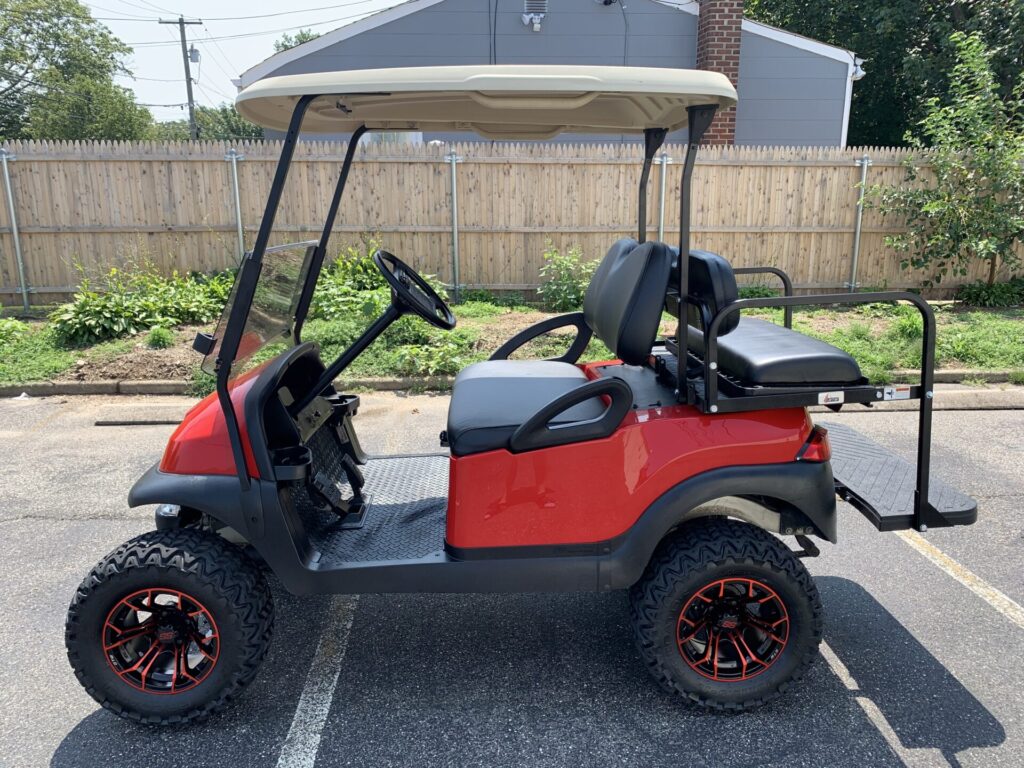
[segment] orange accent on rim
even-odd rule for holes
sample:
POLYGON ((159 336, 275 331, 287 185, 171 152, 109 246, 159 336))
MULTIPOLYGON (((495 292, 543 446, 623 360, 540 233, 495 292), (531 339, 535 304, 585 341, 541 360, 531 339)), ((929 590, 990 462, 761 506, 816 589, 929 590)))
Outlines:
POLYGON ((108 613, 101 632, 101 644, 109 666, 124 683, 140 691, 161 695, 172 695, 192 689, 207 677, 216 665, 220 649, 220 635, 212 613, 197 600, 186 593, 169 588, 155 587, 133 593, 121 599, 108 613))
POLYGON ((697 673, 716 682, 737 682, 747 680, 764 672, 780 657, 789 640, 790 622, 784 603, 775 591, 761 581, 737 577, 716 580, 696 591, 684 605, 677 622, 676 643, 682 658, 697 673))

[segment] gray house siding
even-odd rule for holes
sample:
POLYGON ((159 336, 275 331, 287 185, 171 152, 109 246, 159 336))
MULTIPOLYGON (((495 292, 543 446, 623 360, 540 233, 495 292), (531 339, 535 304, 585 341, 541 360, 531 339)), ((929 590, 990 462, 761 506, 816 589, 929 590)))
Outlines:
MULTIPOLYGON (((693 68, 696 60, 697 16, 648 0, 631 0, 624 9, 620 4, 605 6, 590 0, 551 0, 539 33, 522 24, 523 0, 497 0, 498 11, 494 23, 494 63, 620 65, 693 68)), ((838 145, 842 138, 847 70, 842 62, 743 31, 736 133, 736 144, 838 145)), ((491 59, 491 22, 486 3, 476 0, 445 0, 283 64, 267 76, 356 69, 489 63, 491 59)), ((563 135, 560 140, 617 141, 621 136, 563 135)), ((426 134, 423 139, 472 140, 480 138, 472 134, 426 134)), ((669 141, 685 141, 685 132, 677 132, 669 141)))
POLYGON ((844 63, 743 30, 742 34, 738 90, 739 106, 737 110, 735 144, 776 145, 780 144, 834 146, 841 144, 843 135, 846 85, 849 67, 844 63))

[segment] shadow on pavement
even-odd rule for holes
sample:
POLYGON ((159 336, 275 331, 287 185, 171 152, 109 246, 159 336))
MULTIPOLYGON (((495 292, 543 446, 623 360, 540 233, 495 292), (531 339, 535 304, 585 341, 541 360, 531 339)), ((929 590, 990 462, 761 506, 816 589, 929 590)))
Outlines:
POLYGON ((869 593, 853 581, 836 577, 818 577, 816 581, 826 606, 826 640, 857 683, 859 690, 851 693, 871 699, 883 714, 904 747, 911 749, 938 749, 952 766, 960 765, 956 754, 972 748, 991 748, 1002 744, 1006 737, 1003 725, 938 660, 869 593))
MULTIPOLYGON (((607 765, 611 764, 721 766, 752 765, 902 766, 854 697, 868 696, 883 713, 905 747, 939 749, 953 764, 964 749, 999 746, 1006 738, 1000 722, 861 586, 839 577, 817 579, 827 608, 827 640, 861 688, 850 692, 821 659, 782 699, 747 715, 717 715, 691 709, 659 689, 648 676, 631 642, 624 594, 512 595, 365 595, 360 598, 333 705, 322 735, 317 765, 607 765)), ((278 620, 272 651, 255 683, 223 713, 198 726, 175 731, 134 726, 103 710, 86 717, 65 738, 52 759, 53 767, 138 765, 275 766, 317 643, 327 599, 290 597, 275 585, 278 620)))

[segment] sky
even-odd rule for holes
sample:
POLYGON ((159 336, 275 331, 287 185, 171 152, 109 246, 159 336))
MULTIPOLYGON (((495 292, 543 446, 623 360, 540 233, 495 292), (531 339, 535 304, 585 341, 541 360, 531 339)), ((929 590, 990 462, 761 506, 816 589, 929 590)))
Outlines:
POLYGON ((182 105, 187 101, 178 25, 159 25, 158 20, 176 20, 180 13, 190 20, 202 20, 202 24, 186 26, 187 41, 200 51, 201 63, 191 65, 196 105, 212 106, 233 102, 237 90, 230 80, 274 53, 273 43, 285 33, 293 34, 301 27, 323 33, 385 8, 399 4, 401 0, 343 0, 330 4, 325 0, 294 0, 283 3, 279 0, 164 0, 102 0, 98 3, 82 0, 94 17, 135 50, 125 63, 135 77, 117 76, 117 82, 135 92, 138 103, 147 105, 157 121, 185 119, 188 111, 182 105))

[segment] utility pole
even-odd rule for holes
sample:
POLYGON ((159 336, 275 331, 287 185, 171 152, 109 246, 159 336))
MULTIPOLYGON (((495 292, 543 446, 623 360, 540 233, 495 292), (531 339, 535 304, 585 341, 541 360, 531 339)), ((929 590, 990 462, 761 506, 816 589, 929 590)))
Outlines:
POLYGON ((189 54, 186 38, 185 26, 202 24, 202 20, 186 20, 182 15, 176 20, 167 20, 159 19, 159 24, 173 24, 178 25, 180 33, 181 48, 184 66, 189 115, 190 136, 192 140, 198 140, 198 129, 195 118, 195 113, 189 54))

